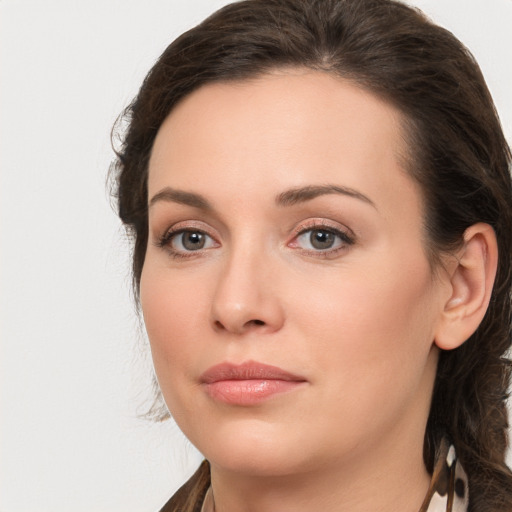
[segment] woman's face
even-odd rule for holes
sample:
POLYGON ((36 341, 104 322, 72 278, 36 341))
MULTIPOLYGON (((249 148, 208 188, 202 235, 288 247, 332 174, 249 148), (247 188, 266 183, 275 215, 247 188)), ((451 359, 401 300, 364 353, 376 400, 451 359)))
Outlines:
POLYGON ((403 168, 405 149, 398 111, 352 84, 322 73, 297 70, 270 74, 250 81, 206 85, 187 97, 172 112, 158 132, 149 166, 149 241, 141 281, 141 302, 159 383, 171 413, 183 431, 215 467, 254 474, 287 474, 389 456, 402 448, 420 456, 434 378, 437 354, 433 342, 448 288, 442 279, 434 278, 424 250, 421 192, 403 168))

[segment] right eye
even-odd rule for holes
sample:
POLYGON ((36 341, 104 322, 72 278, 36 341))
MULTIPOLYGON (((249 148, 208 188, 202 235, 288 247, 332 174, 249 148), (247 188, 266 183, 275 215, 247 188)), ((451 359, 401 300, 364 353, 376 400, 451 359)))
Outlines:
POLYGON ((183 229, 178 231, 166 233, 160 242, 160 246, 169 248, 174 254, 184 254, 214 247, 216 244, 212 237, 203 231, 195 229, 183 229))

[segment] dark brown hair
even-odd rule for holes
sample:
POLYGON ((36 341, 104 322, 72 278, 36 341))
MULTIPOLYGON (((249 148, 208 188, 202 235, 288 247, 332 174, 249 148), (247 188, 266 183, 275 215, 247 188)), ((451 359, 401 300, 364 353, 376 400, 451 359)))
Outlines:
POLYGON ((493 102, 477 63, 467 49, 448 31, 432 23, 418 11, 395 0, 246 0, 226 6, 172 43, 164 52, 146 78, 137 96, 124 114, 128 127, 113 167, 120 217, 134 238, 133 271, 135 290, 137 294, 148 239, 147 196, 148 161, 156 134, 163 121, 181 99, 208 82, 245 80, 281 67, 301 67, 324 71, 351 81, 384 99, 402 112, 409 151, 409 173, 421 185, 426 205, 425 223, 428 253, 435 269, 438 255, 459 246, 466 228, 478 222, 488 222, 496 232, 499 248, 499 266, 490 306, 479 329, 459 349, 441 352, 424 446, 424 460, 430 472, 441 437, 448 436, 453 441, 470 480, 470 511, 512 511, 512 477, 504 461, 508 427, 506 401, 510 372, 509 361, 503 358, 511 342, 512 189, 510 175, 511 153, 503 134, 493 102))

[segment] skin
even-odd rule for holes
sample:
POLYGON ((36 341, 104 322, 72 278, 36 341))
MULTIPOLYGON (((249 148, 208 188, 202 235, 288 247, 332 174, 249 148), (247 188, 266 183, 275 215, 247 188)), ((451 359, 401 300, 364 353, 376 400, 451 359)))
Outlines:
POLYGON ((400 114, 391 106, 348 82, 317 71, 285 70, 245 82, 210 84, 190 94, 173 110, 158 132, 149 164, 149 241, 141 281, 141 302, 158 379, 170 412, 184 433, 211 463, 213 492, 217 511, 416 511, 420 507, 430 479, 423 465, 422 449, 438 354, 434 341, 446 321, 444 313, 453 291, 449 272, 433 273, 425 252, 422 193, 402 166, 405 151, 400 114), (252 406, 236 406, 213 400, 201 384, 200 375, 211 366, 227 361, 237 364, 252 360, 276 366, 303 377, 305 384, 252 406), (332 192, 291 204, 278 204, 275 199, 290 189, 326 185, 348 189, 352 194, 332 192), (349 235, 352 243, 335 237, 334 250, 317 250, 310 244, 308 228, 338 230, 349 235), (171 229, 206 233, 205 248, 186 251, 181 234, 166 237, 171 229), (169 194, 169 188, 202 196, 203 202, 181 194, 169 194))

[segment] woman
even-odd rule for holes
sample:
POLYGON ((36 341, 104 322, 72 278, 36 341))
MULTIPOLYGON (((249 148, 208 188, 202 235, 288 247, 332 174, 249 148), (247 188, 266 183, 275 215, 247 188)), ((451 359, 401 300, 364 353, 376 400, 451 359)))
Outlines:
POLYGON ((508 425, 505 401, 509 377, 508 361, 501 358, 510 345, 512 196, 509 168, 511 156, 482 75, 468 51, 449 33, 404 4, 388 0, 246 0, 223 8, 170 45, 148 75, 127 113, 128 129, 115 166, 120 216, 134 238, 133 281, 143 312, 159 384, 171 415, 207 461, 162 510, 191 511, 387 511, 512 510, 512 478, 504 461, 508 425))

